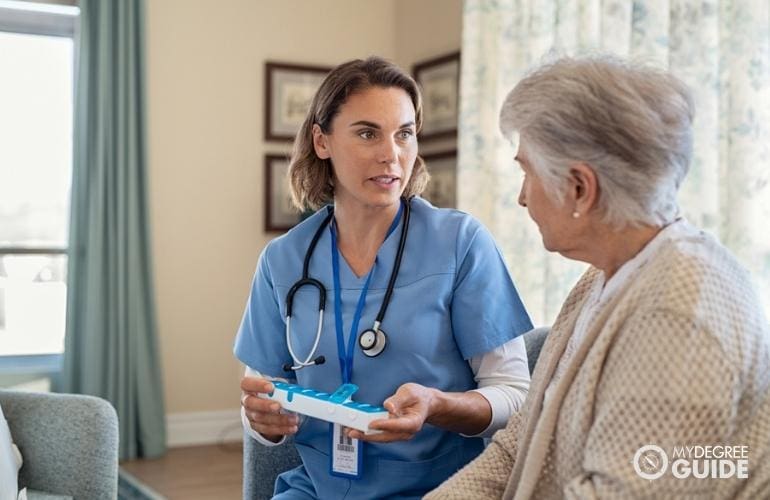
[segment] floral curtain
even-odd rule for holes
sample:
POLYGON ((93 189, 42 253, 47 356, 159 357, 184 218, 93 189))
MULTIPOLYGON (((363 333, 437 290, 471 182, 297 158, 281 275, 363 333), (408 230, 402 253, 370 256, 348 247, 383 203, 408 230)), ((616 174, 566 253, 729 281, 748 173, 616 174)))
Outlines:
POLYGON ((678 195, 682 212, 690 222, 716 235, 752 274, 767 314, 770 310, 770 147, 770 3, 766 0, 681 1, 609 0, 466 0, 464 7, 461 80, 458 195, 460 207, 480 218, 491 229, 504 253, 517 286, 536 325, 552 323, 564 298, 586 266, 544 251, 537 227, 516 203, 522 176, 513 161, 515 150, 498 132, 498 114, 503 98, 526 71, 550 52, 572 55, 607 52, 668 68, 690 85, 696 101, 695 150, 690 172, 678 195))

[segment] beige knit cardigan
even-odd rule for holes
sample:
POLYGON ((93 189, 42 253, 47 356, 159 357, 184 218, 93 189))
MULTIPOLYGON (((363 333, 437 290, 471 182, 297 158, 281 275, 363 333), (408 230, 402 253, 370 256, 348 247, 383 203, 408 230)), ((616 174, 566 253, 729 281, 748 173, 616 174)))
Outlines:
POLYGON ((570 293, 543 348, 524 407, 503 430, 497 432, 483 454, 425 497, 429 499, 630 498, 719 498, 770 499, 770 330, 745 272, 717 241, 689 225, 682 236, 664 243, 619 293, 597 313, 561 377, 555 381, 548 405, 543 404, 544 395, 575 326, 576 319, 600 271, 591 267, 570 293), (749 479, 676 479, 669 471, 656 480, 641 479, 631 463, 638 448, 655 443, 669 453, 675 445, 745 445, 749 447, 749 479))

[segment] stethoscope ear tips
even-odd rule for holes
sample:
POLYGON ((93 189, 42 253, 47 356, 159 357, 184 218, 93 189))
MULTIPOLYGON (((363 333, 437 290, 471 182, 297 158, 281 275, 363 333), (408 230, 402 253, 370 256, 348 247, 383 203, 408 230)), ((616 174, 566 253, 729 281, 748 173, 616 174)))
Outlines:
POLYGON ((383 352, 387 344, 387 335, 380 329, 375 330, 373 329, 369 329, 361 333, 358 340, 359 346, 366 357, 375 357, 383 352))

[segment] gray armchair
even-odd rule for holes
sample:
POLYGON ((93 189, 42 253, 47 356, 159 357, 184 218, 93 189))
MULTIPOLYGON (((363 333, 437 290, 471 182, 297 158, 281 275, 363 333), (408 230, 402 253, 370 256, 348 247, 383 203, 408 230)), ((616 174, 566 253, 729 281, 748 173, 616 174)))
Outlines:
POLYGON ((550 330, 550 327, 538 327, 524 334, 523 336, 527 353, 530 374, 534 373, 535 366, 547 336, 550 330))
MULTIPOLYGON (((290 439, 284 445, 273 447, 266 447, 258 443, 248 435, 244 434, 243 473, 243 499, 248 500, 255 500, 268 499, 272 497, 275 480, 280 473, 300 465, 300 458, 290 439)), ((532 373, 547 335, 551 328, 543 327, 531 330, 523 335, 527 352, 530 373, 532 373)))
POLYGON ((118 420, 114 408, 106 401, 92 396, 40 393, 31 393, 0 390, 0 401, 14 441, 19 448, 24 460, 19 477, 19 488, 27 487, 29 500, 44 498, 73 498, 77 500, 117 499, 118 467, 118 420))
POLYGON ((244 432, 243 467, 243 500, 253 500, 270 499, 273 493, 275 481, 278 475, 299 465, 301 461, 292 439, 288 439, 283 445, 272 447, 267 447, 258 443, 244 432))

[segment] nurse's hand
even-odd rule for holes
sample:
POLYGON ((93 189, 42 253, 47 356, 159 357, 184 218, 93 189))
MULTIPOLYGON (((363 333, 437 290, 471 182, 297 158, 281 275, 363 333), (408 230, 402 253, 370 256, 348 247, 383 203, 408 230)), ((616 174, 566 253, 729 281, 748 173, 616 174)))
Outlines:
POLYGON ((383 405, 390 413, 390 418, 372 421, 369 428, 382 430, 382 433, 369 435, 357 430, 349 429, 347 433, 349 437, 370 442, 387 442, 409 440, 421 430, 429 416, 437 390, 413 383, 408 383, 399 387, 395 394, 386 400, 383 405))
POLYGON ((241 402, 252 429, 261 434, 266 438, 277 443, 285 435, 296 434, 298 426, 298 417, 294 414, 281 413, 281 404, 274 401, 257 397, 261 393, 269 393, 273 391, 273 384, 267 379, 247 376, 242 378, 241 383, 242 394, 241 402))

